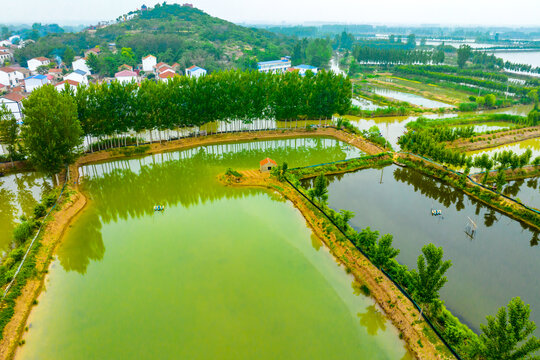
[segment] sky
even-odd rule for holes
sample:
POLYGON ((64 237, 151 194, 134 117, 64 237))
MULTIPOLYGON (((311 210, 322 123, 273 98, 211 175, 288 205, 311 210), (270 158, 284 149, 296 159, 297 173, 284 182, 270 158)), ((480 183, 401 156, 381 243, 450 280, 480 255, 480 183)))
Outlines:
MULTIPOLYGON (((189 0, 185 1, 167 1, 181 3, 189 1, 196 7, 212 15, 237 23, 294 23, 317 22, 367 24, 381 24, 480 25, 540 26, 540 0, 514 0, 510 2, 501 0, 322 0, 189 0)), ((93 24, 98 21, 115 19, 120 15, 140 7, 143 3, 152 7, 156 1, 134 0, 0 0, 3 4, 0 8, 0 23, 56 23, 68 25, 81 24, 93 24)))

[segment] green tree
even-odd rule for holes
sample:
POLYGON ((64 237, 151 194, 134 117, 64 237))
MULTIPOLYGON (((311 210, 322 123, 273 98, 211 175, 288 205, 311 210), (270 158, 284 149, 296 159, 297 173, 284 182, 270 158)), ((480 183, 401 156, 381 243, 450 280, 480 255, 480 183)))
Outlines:
POLYGON ((407 47, 408 47, 412 49, 416 47, 416 38, 415 34, 409 34, 407 38, 407 47))
POLYGON ((480 324, 481 332, 478 352, 483 359, 490 360, 500 360, 539 359, 533 353, 540 349, 540 340, 532 335, 536 327, 535 323, 529 319, 530 315, 530 309, 529 305, 524 304, 521 298, 517 297, 512 299, 508 305, 508 310, 504 307, 500 308, 495 317, 491 316, 487 316, 487 325, 480 324))
POLYGON ((4 103, 0 108, 0 143, 6 144, 8 152, 10 156, 11 163, 13 166, 13 157, 16 151, 16 145, 18 138, 18 126, 17 121, 15 117, 4 103))
POLYGON ((313 194, 315 198, 317 198, 319 202, 325 202, 328 198, 327 181, 326 177, 322 174, 320 174, 320 175, 316 177, 313 190, 315 190, 313 194))
POLYGON ((372 256, 372 260, 375 265, 381 268, 386 268, 392 259, 396 257, 401 251, 392 247, 393 235, 387 234, 381 237, 376 245, 374 246, 374 250, 372 256))
POLYGON ((51 175, 58 174, 64 166, 72 163, 76 157, 76 147, 82 143, 82 129, 77 116, 77 105, 72 97, 64 93, 60 93, 51 85, 46 85, 32 92, 30 97, 23 101, 25 119, 21 134, 25 150, 29 159, 37 169, 51 175))
POLYGON ((496 102, 496 96, 492 94, 489 94, 484 97, 485 99, 485 107, 489 108, 493 108, 495 106, 496 102))
POLYGON ((471 55, 472 51, 470 46, 465 44, 460 46, 457 52, 457 62, 459 67, 462 68, 465 66, 471 55))
POLYGON ((423 304, 430 304, 439 298, 439 291, 447 281, 445 274, 452 264, 450 260, 442 261, 444 253, 442 248, 438 248, 431 243, 422 247, 422 255, 418 256, 417 265, 418 269, 411 272, 411 282, 413 289, 413 294, 418 301, 423 304))
POLYGON ((43 75, 48 73, 49 69, 50 68, 46 65, 42 65, 37 68, 37 71, 38 73, 43 75))
POLYGON ((498 192, 502 192, 501 191, 503 187, 506 183, 506 178, 504 170, 502 168, 498 170, 497 176, 495 181, 496 185, 496 188, 498 192))
POLYGON ((338 220, 338 222, 340 227, 346 231, 348 227, 348 223, 354 216, 355 215, 354 212, 347 210, 340 210, 339 222, 338 220))
POLYGON ((71 66, 75 56, 75 53, 72 47, 68 46, 67 46, 64 51, 63 56, 63 61, 66 66, 71 66))

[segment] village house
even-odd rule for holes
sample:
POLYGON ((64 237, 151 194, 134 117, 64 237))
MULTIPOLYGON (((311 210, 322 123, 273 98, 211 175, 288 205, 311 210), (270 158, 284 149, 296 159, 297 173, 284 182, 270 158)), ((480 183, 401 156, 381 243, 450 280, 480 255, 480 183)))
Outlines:
POLYGON ((23 81, 25 77, 24 74, 13 67, 2 67, 4 68, 0 68, 0 84, 7 86, 12 86, 10 87, 16 86, 21 82, 23 81))
POLYGON ((77 92, 77 88, 79 85, 79 83, 75 81, 71 80, 64 80, 55 85, 55 89, 59 92, 60 92, 66 88, 66 86, 68 87, 75 93, 77 92))
POLYGON ((72 63, 72 67, 75 72, 75 70, 79 70, 83 71, 88 74, 91 74, 90 68, 88 66, 86 60, 86 58, 76 58, 72 63))
POLYGON ((273 160, 269 158, 263 159, 265 160, 260 161, 260 172, 270 172, 273 168, 277 166, 277 163, 273 160))
POLYGON ((71 73, 65 76, 64 75, 64 80, 71 80, 76 82, 80 84, 88 85, 88 82, 87 73, 81 70, 76 70, 71 73))
POLYGON ((57 81, 61 81, 63 76, 62 77, 63 73, 62 69, 55 68, 51 68, 48 72, 48 75, 52 76, 52 80, 57 81))
POLYGON ((1 46, 0 47, 0 65, 2 65, 6 64, 6 62, 10 63, 14 60, 13 55, 13 51, 9 48, 1 46))
POLYGON ((185 74, 186 76, 195 77, 205 76, 207 74, 207 70, 204 69, 194 65, 185 70, 185 74))
POLYGON ((171 79, 176 75, 174 71, 166 71, 164 72, 159 74, 158 76, 158 80, 160 81, 167 82, 171 79))
POLYGON ((32 73, 36 73, 38 68, 41 66, 46 66, 50 64, 50 60, 48 58, 42 57, 39 57, 28 60, 28 68, 32 73))
POLYGON ((275 60, 271 61, 259 62, 257 63, 259 72, 283 73, 284 72, 291 67, 291 60, 289 56, 286 56, 281 58, 281 60, 275 60))
POLYGON ((119 82, 123 84, 134 82, 137 82, 137 73, 132 71, 126 70, 122 70, 124 71, 117 72, 115 75, 115 79, 119 82))
POLYGON ((49 83, 49 79, 44 75, 39 74, 24 79, 25 88, 26 92, 30 93, 34 91, 36 89, 44 85, 49 83))
POLYGON ((0 106, 5 105, 9 111, 11 111, 15 118, 19 121, 22 119, 23 115, 22 111, 23 107, 22 105, 22 101, 25 97, 19 93, 10 93, 0 97, 0 106))
POLYGON ((22 79, 26 78, 32 75, 30 71, 26 68, 25 68, 18 66, 11 66, 9 67, 15 70, 15 71, 21 75, 22 75, 22 79))
POLYGON ((314 74, 317 74, 319 68, 309 65, 302 64, 288 69, 288 70, 297 71, 301 76, 305 76, 306 72, 310 71, 314 74))
POLYGON ((154 68, 156 65, 156 61, 157 61, 156 57, 152 55, 148 55, 148 56, 142 58, 142 70, 148 73, 152 72, 154 68))
POLYGON ((87 50, 84 53, 85 56, 83 57, 87 58, 89 54, 93 54, 97 56, 101 53, 101 51, 98 47, 94 47, 94 48, 87 50))
POLYGON ((129 65, 125 64, 122 65, 118 67, 118 71, 126 70, 133 71, 133 67, 129 65))

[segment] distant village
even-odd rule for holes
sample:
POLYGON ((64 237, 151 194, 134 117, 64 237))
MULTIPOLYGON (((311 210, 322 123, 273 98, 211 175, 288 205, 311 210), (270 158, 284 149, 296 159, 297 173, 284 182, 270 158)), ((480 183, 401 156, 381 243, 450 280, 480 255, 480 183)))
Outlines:
MULTIPOLYGON (((154 55, 149 54, 141 59, 141 63, 135 68, 126 64, 120 66, 114 76, 110 78, 100 78, 93 76, 92 71, 87 63, 88 57, 92 54, 96 56, 100 55, 101 49, 97 47, 86 50, 83 57, 76 56, 71 64, 64 64, 60 58, 53 59, 45 57, 36 57, 27 61, 27 68, 15 63, 14 50, 30 44, 32 40, 23 41, 18 34, 0 41, 0 107, 4 103, 19 121, 23 118, 22 101, 36 89, 47 84, 52 84, 59 92, 68 87, 75 93, 79 85, 87 85, 92 82, 103 82, 110 83, 114 81, 121 83, 139 83, 143 80, 150 79, 157 81, 167 82, 176 76, 200 77, 207 75, 207 69, 194 65, 182 71, 179 64, 175 63, 171 65, 159 61, 154 55)), ((278 60, 259 62, 257 66, 259 72, 273 73, 298 72, 303 77, 308 70, 317 74, 318 68, 308 65, 300 65, 293 67, 289 56, 285 56, 278 60)), ((127 21, 138 13, 149 10, 144 4, 141 9, 118 18, 115 22, 127 21)), ((116 52, 116 44, 110 43, 109 48, 116 52)), ((108 23, 101 23, 98 27, 108 26, 108 23)), ((94 26, 85 31, 96 31, 94 26)), ((183 6, 192 6, 192 4, 184 4, 183 6)))

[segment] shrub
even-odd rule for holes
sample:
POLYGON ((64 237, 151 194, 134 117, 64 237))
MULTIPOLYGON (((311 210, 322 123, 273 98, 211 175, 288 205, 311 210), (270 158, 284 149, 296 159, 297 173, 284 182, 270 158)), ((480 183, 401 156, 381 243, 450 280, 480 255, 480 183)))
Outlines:
POLYGON ((33 232, 33 224, 28 221, 24 221, 15 228, 13 233, 15 242, 19 245, 23 244, 26 240, 30 238, 33 232))
POLYGON ((37 204, 34 209, 34 217, 37 219, 42 217, 45 216, 46 212, 46 208, 45 205, 41 204, 37 204))
POLYGON ((13 258, 15 262, 21 261, 24 255, 24 251, 22 248, 18 248, 14 250, 9 254, 9 257, 13 258))

